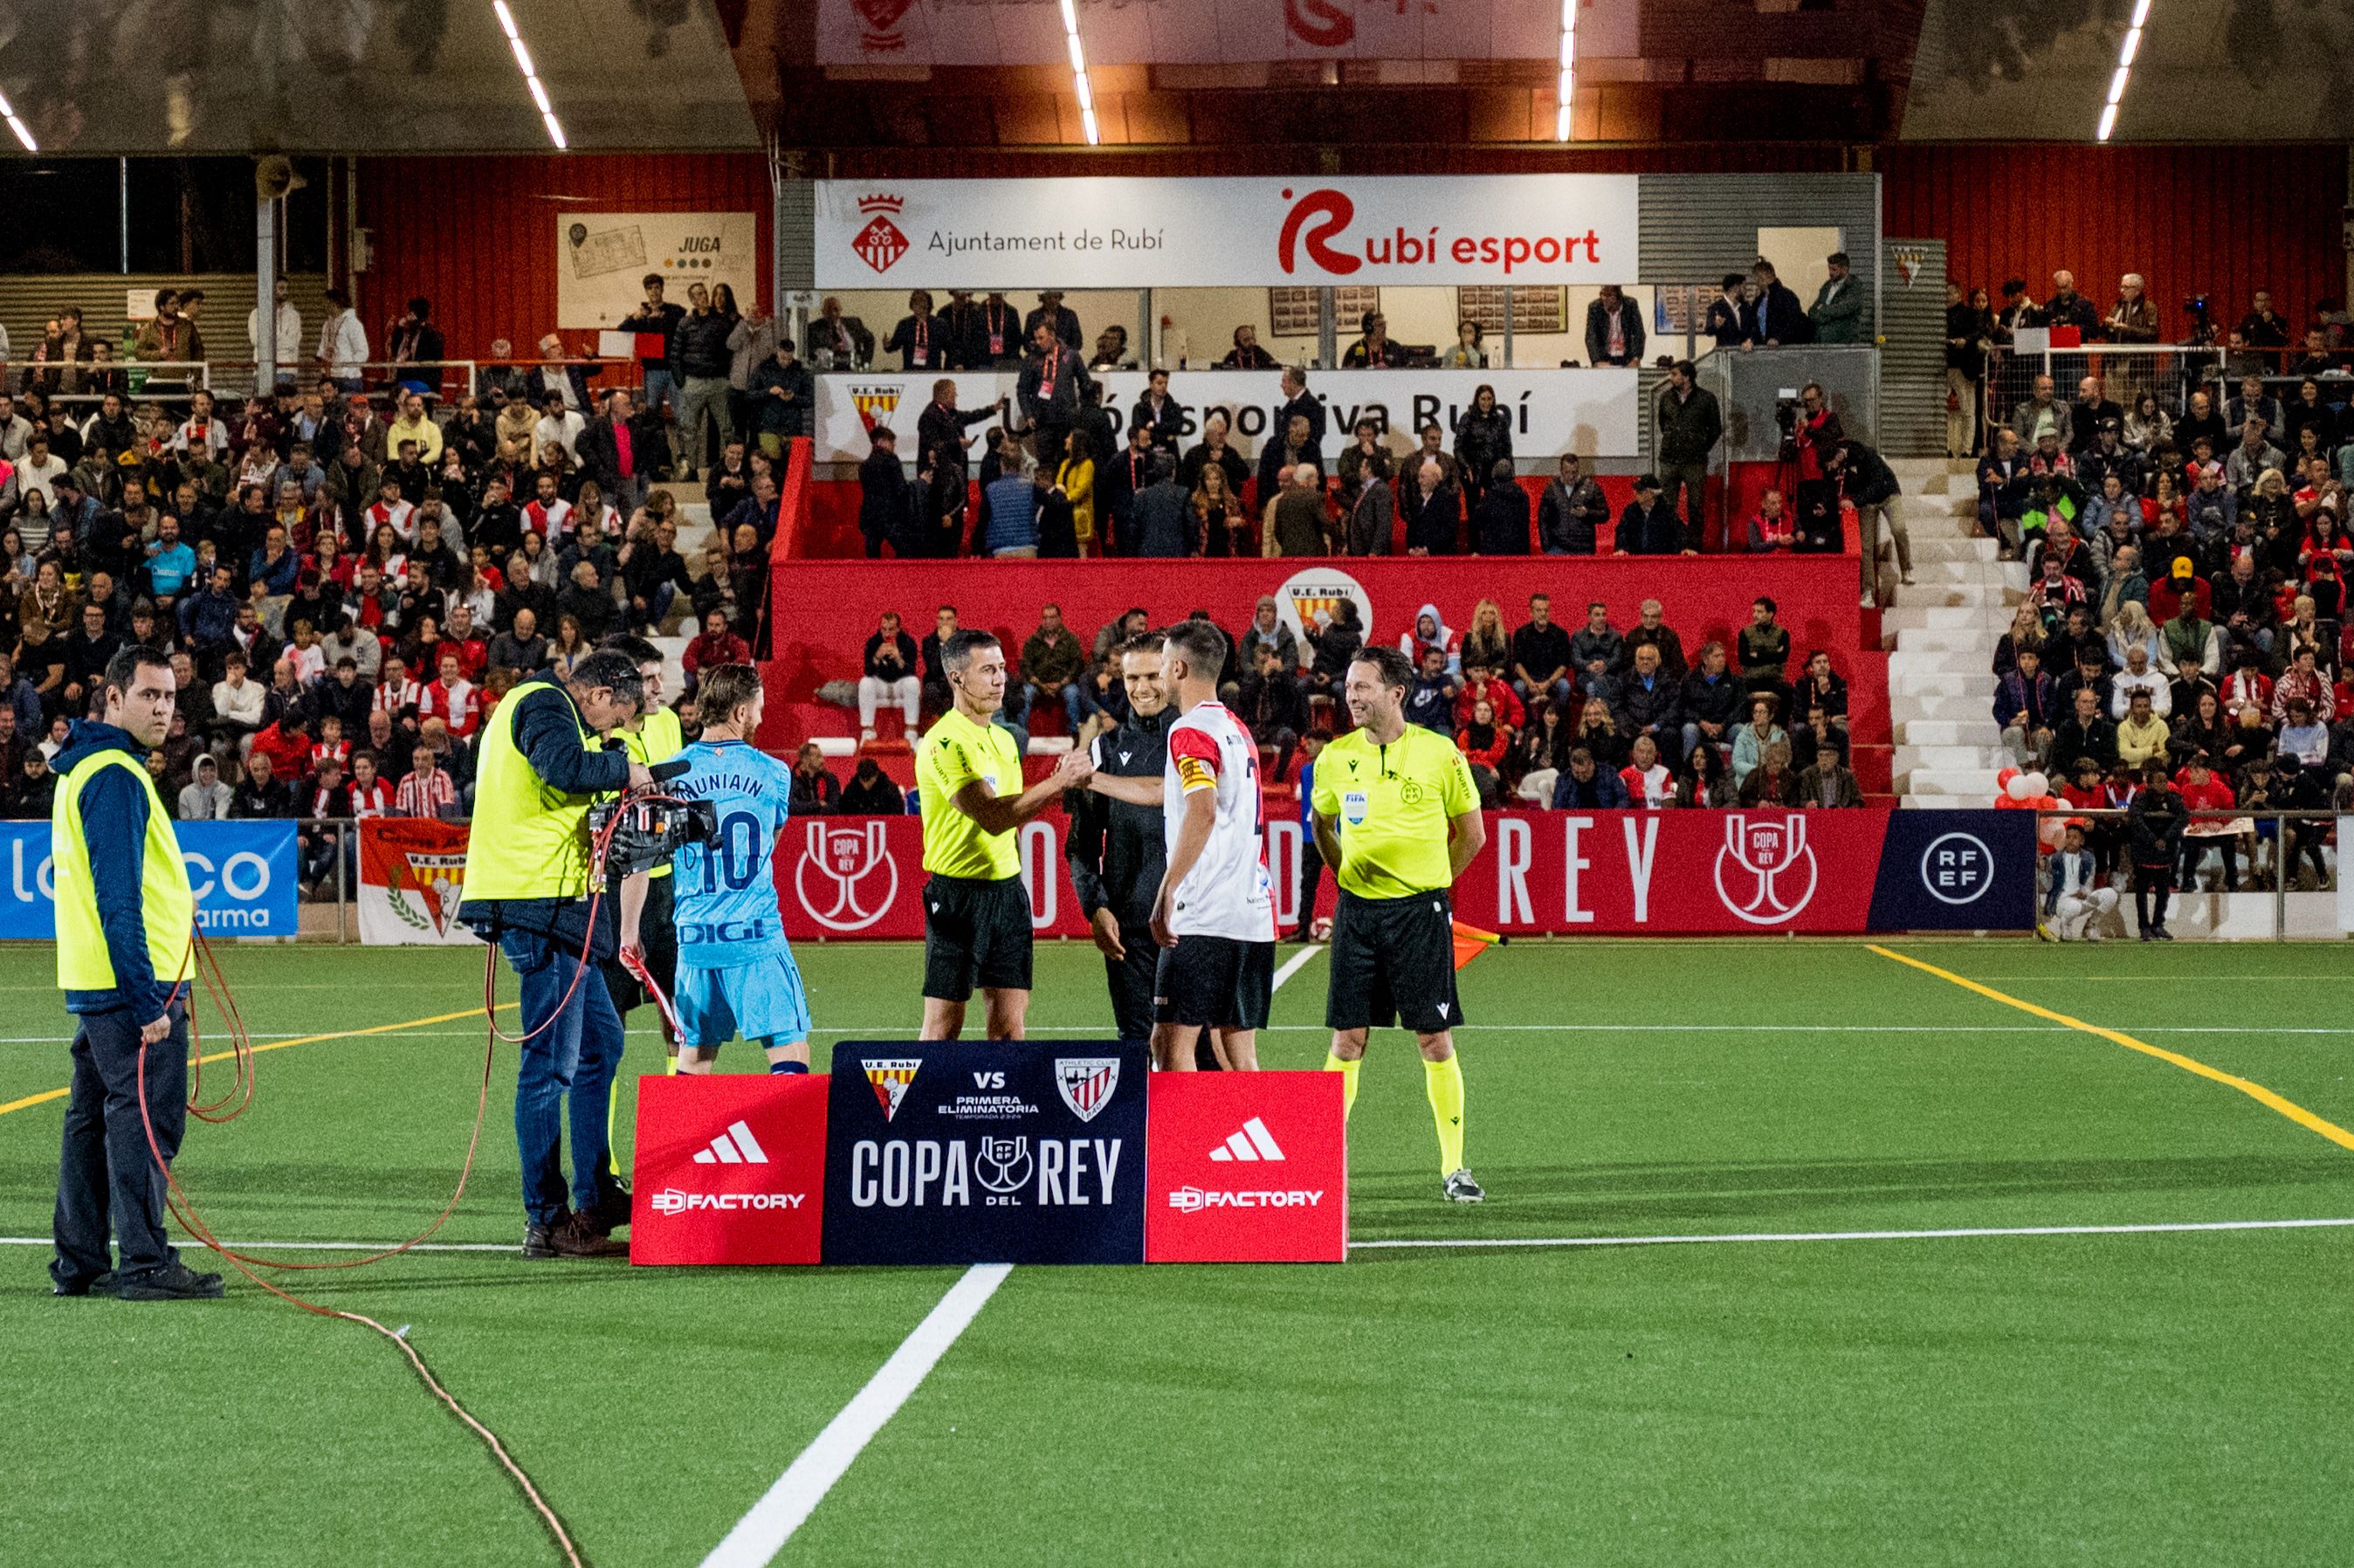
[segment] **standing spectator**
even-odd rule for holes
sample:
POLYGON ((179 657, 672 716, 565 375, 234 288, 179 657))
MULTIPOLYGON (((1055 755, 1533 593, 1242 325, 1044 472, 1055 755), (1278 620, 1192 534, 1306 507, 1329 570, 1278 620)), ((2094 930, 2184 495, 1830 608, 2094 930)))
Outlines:
POLYGON ((1710 301, 1704 315, 1702 332, 1720 348, 1732 348, 1744 344, 1744 285, 1747 280, 1741 272, 1728 272, 1721 278, 1719 295, 1710 301))
POLYGON ((1499 459, 1489 476, 1490 486, 1474 510, 1473 525, 1474 543, 1480 554, 1527 556, 1531 549, 1531 511, 1528 493, 1515 481, 1510 459, 1499 459))
POLYGON ((984 488, 981 499, 983 547, 991 558, 1035 558, 1039 553, 1040 464, 1026 453, 1021 455, 1019 468, 1006 470, 984 488))
POLYGON ((1141 557, 1181 558, 1201 553, 1201 543, 1195 536, 1194 517, 1189 498, 1176 482, 1176 460, 1168 452, 1155 450, 1152 469, 1153 480, 1131 503, 1131 535, 1135 542, 1134 553, 1141 557))
POLYGON ((1914 581, 1908 534, 1899 506, 1901 487, 1892 469, 1875 450, 1851 438, 1840 443, 1830 453, 1829 475, 1842 499, 1852 503, 1857 510, 1861 573, 1861 602, 1868 608, 1879 599, 1878 566, 1882 522, 1885 523, 1895 549, 1901 583, 1909 586, 1914 581))
POLYGON ((889 425, 876 424, 870 432, 871 450, 858 469, 861 492, 859 524, 867 559, 882 559, 886 542, 903 558, 915 555, 913 498, 896 447, 896 433, 889 425))
POLYGON ((697 285, 691 310, 674 325, 672 364, 684 383, 679 403, 675 441, 678 478, 692 482, 711 454, 723 450, 733 437, 729 379, 736 356, 729 342, 738 322, 716 308, 712 295, 697 285), (706 446, 706 419, 713 437, 706 446))
POLYGON ((935 371, 948 368, 952 347, 950 330, 934 316, 934 301, 928 290, 917 289, 908 297, 909 314, 901 319, 883 345, 884 351, 900 353, 903 372, 935 371))
POLYGON ((1744 326, 1744 343, 1747 347, 1804 344, 1810 340, 1811 328, 1797 294, 1780 281, 1774 264, 1761 257, 1754 264, 1752 279, 1756 293, 1749 300, 1744 326))
POLYGON ((1645 333, 1639 305, 1626 297, 1619 284, 1602 284, 1597 298, 1588 304, 1585 334, 1587 363, 1596 366, 1639 366, 1643 361, 1645 333))
POLYGON ((1571 689, 1572 650, 1568 632, 1551 620, 1549 595, 1538 592, 1529 599, 1530 620, 1512 633, 1511 646, 1512 689, 1525 703, 1546 697, 1557 707, 1568 704, 1571 689))
POLYGON ((1083 405, 1091 399, 1091 387, 1074 344, 1063 340, 1046 321, 1038 321, 1029 333, 1033 346, 1017 380, 1016 397, 1023 420, 1036 430, 1036 461, 1051 469, 1060 463, 1064 443, 1079 417, 1083 405))
POLYGON ((1400 503, 1405 519, 1405 536, 1408 556, 1454 555, 1459 549, 1465 519, 1462 497, 1458 488, 1447 479, 1447 470, 1437 457, 1410 457, 1412 482, 1400 503))
POLYGON ((1513 456, 1511 413, 1499 406, 1493 387, 1483 383, 1475 390, 1470 407, 1463 413, 1456 428, 1455 453, 1461 466, 1467 505, 1475 510, 1490 484, 1509 482, 1513 456), (1494 478, 1500 463, 1505 471, 1505 481, 1494 478))
MULTIPOLYGON (((1214 463, 1204 465, 1189 499, 1206 556, 1240 558, 1251 553, 1247 520, 1238 493, 1230 482, 1226 470, 1214 463)), ((1384 506, 1383 544, 1386 554, 1386 510, 1384 506)))
POLYGON ((1140 396, 1129 415, 1131 426, 1143 426, 1150 431, 1151 445, 1176 456, 1187 423, 1188 410, 1169 394, 1169 371, 1157 367, 1150 373, 1147 390, 1140 396))
POLYGON ((1634 484, 1634 498, 1620 514, 1614 540, 1613 556, 1694 554, 1674 513, 1660 498, 1660 482, 1649 473, 1638 476, 1634 484))
POLYGON ((1663 482, 1663 503, 1672 514, 1681 497, 1687 538, 1696 542, 1706 537, 1705 498, 1711 454, 1723 435, 1722 409, 1713 393, 1696 386, 1695 368, 1690 360, 1679 360, 1670 367, 1655 406, 1657 467, 1663 482))
POLYGON ((596 482, 601 493, 610 498, 624 519, 644 504, 651 482, 668 464, 667 438, 657 412, 651 405, 640 413, 629 391, 617 389, 609 395, 606 415, 583 429, 578 440, 580 459, 587 476, 596 482))
POLYGON ((632 313, 617 323, 618 330, 658 340, 641 344, 638 360, 648 413, 659 418, 666 409, 674 417, 677 412, 676 385, 671 365, 677 328, 684 314, 682 306, 664 302, 665 281, 660 273, 649 273, 641 279, 645 299, 632 313))
POLYGON ((1540 550, 1546 555, 1594 555, 1599 530, 1608 522, 1608 504, 1599 483, 1583 475, 1581 459, 1575 451, 1561 454, 1557 477, 1548 483, 1539 500, 1537 527, 1540 550))
POLYGON ((1866 342, 1863 322, 1865 302, 1862 288, 1850 275, 1850 260, 1844 251, 1835 251, 1827 258, 1827 276, 1808 313, 1814 342, 1824 344, 1853 344, 1866 342))
POLYGON ((1023 323, 1024 340, 1034 343, 1036 328, 1045 324, 1053 335, 1075 356, 1081 351, 1084 342, 1082 326, 1076 313, 1063 305, 1064 294, 1061 290, 1047 290, 1038 295, 1039 308, 1027 313, 1023 323))
POLYGON ((2021 522, 2028 506, 2031 475, 2028 462, 2020 455, 2020 439, 2014 428, 2006 426, 1996 429, 1993 449, 1978 463, 1978 518, 1983 532, 1999 540, 2001 560, 2018 559, 2022 537, 2021 522))
POLYGON ((1946 452, 1948 458, 1970 457, 1977 453, 1985 372, 1996 329, 1985 289, 1964 291, 1959 284, 1948 282, 1946 321, 1946 452))
POLYGON ((2142 770, 2143 786, 2127 809, 2127 824, 2139 939, 2173 940, 2166 924, 2168 907, 2188 821, 2181 797, 2174 790, 2162 760, 2151 760, 2142 770))

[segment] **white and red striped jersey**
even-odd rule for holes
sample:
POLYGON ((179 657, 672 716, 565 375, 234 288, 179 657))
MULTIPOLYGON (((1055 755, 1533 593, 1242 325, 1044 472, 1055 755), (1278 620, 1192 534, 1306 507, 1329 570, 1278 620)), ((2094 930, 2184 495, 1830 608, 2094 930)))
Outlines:
POLYGON ((422 688, 414 679, 396 683, 386 681, 379 683, 376 688, 371 704, 372 708, 398 715, 403 710, 419 706, 422 688))
POLYGON ((413 817, 436 817, 442 807, 454 804, 457 798, 454 784, 448 771, 436 768, 427 776, 413 771, 402 779, 396 795, 396 812, 400 815, 413 817))
POLYGON ((538 533, 548 545, 555 546, 571 525, 572 504, 560 497, 552 503, 545 504, 535 499, 523 508, 524 526, 526 531, 538 533))
POLYGON ((1215 818, 1207 845, 1175 892, 1168 925, 1175 936, 1213 936, 1250 942, 1273 942, 1277 936, 1271 883, 1265 861, 1261 797, 1256 743, 1246 727, 1219 703, 1201 703, 1170 726, 1164 776, 1164 830, 1167 849, 1174 854, 1190 796, 1207 790, 1215 791, 1215 818))
POLYGON ((356 819, 385 816, 393 813, 395 798, 393 788, 379 776, 366 786, 354 782, 349 789, 351 816, 356 819))
POLYGON ((372 542, 379 526, 390 525, 398 540, 404 545, 414 545, 419 531, 413 505, 405 499, 397 499, 388 503, 380 500, 366 508, 366 536, 372 542))
POLYGON ((446 686, 439 679, 422 687, 418 705, 418 715, 420 724, 428 717, 443 718, 451 734, 461 737, 471 736, 479 719, 475 688, 472 683, 461 678, 454 686, 446 686))

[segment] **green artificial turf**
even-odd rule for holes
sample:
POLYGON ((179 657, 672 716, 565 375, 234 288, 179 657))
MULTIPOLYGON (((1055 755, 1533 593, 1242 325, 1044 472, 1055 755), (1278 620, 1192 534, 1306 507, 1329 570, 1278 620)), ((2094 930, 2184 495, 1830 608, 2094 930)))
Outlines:
MULTIPOLYGON (((779 1559, 795 1563, 2340 1563, 2354 1531, 2346 1404, 2354 1232, 2280 1231, 1487 1249, 1363 1249, 1340 1267, 1017 1268, 779 1559)), ((1685 1236, 2354 1216, 2354 1155, 2233 1090, 1842 943, 1514 944, 1465 973, 1469 1158, 1492 1196, 1476 1211, 1442 1204, 1422 1075, 1403 1036, 1377 1037, 1352 1128, 1352 1227, 1359 1241, 1685 1236)), ((164 1306, 48 1299, 41 1246, 0 1245, 0 1413, 12 1437, 0 1500, 0 1563, 545 1564, 554 1553, 515 1490, 380 1339, 292 1310, 233 1277, 225 1302, 164 1306)), ((318 1301, 404 1326, 451 1389, 507 1441, 599 1564, 698 1562, 866 1380, 957 1277, 954 1270, 640 1270, 472 1252, 422 1255, 293 1282, 318 1301)), ((472 1113, 482 1039, 464 1019, 261 1054, 254 1108, 222 1128, 193 1124, 180 1174, 220 1234, 239 1240, 398 1240, 445 1201, 472 1113)), ((2246 1075, 2339 1125, 2354 1126, 2339 948, 1922 943, 1901 949, 2015 996, 2246 1075)), ((239 948, 226 960, 250 1028, 289 1037, 463 1012, 480 998, 478 952, 239 948)), ((825 1041, 912 1033, 919 955, 885 945, 800 951, 825 1041)), ((65 1028, 45 949, 0 955, 0 1105, 63 1084, 65 1028)), ((474 1188, 438 1240, 512 1245, 520 1232, 510 1116, 513 1053, 501 1049, 474 1188)), ((0 1236, 46 1234, 62 1101, 0 1115, 0 1236)), ((1076 1037, 1108 1018, 1091 948, 1043 947, 1033 1022, 1076 1037)), ((1326 968, 1315 958, 1277 998, 1267 1066, 1317 1066, 1326 968)), ((631 1072, 658 1054, 634 1035, 631 1072)))

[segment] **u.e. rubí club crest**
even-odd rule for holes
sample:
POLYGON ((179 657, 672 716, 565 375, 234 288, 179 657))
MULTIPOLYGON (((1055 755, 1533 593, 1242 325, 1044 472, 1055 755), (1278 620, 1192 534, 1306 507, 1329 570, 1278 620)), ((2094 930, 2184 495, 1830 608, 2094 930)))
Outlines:
POLYGON ((864 1070, 887 1122, 894 1118, 921 1065, 921 1058, 871 1058, 865 1062, 864 1070))
POLYGON ((461 900, 466 856, 462 850, 454 853, 407 851, 387 887, 390 904, 402 919, 421 929, 427 922, 437 936, 446 936, 461 900), (424 912, 421 917, 409 909, 409 894, 414 893, 424 912))

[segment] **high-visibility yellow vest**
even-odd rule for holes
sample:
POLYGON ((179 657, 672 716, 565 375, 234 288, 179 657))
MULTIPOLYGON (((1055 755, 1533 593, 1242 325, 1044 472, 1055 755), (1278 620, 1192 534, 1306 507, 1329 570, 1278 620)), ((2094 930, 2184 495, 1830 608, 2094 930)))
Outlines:
MULTIPOLYGON (((566 898, 581 896, 587 889, 588 859, 585 815, 595 796, 569 794, 546 784, 534 770, 514 736, 514 719, 525 699, 540 689, 562 690, 551 681, 540 678, 516 686, 501 701, 482 731, 463 890, 464 900, 566 898)), ((574 719, 583 750, 597 750, 599 743, 574 709, 574 719)))
MULTIPOLYGON (((624 736, 631 757, 636 761, 649 768, 675 757, 684 747, 683 727, 677 713, 668 708, 658 708, 646 715, 640 728, 624 736)), ((667 860, 647 873, 651 878, 668 877, 672 873, 672 864, 667 860)))
POLYGON ((143 765, 128 752, 108 747, 80 760, 59 780, 53 801, 52 846, 58 986, 68 991, 107 991, 120 984, 101 922, 90 862, 88 832, 120 832, 121 823, 85 824, 80 806, 83 788, 102 768, 120 767, 133 776, 147 797, 148 807, 142 869, 142 911, 150 963, 157 981, 168 987, 190 978, 196 901, 171 819, 143 765))

